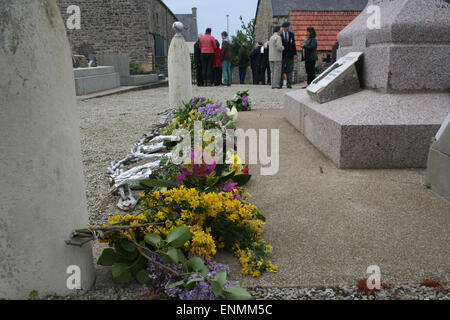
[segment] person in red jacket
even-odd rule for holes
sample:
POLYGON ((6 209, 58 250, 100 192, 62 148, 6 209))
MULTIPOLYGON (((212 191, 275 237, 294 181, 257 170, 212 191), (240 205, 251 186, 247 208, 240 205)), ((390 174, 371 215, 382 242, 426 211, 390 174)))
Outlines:
POLYGON ((211 34, 211 28, 207 28, 205 34, 200 37, 200 42, 201 56, 203 77, 205 86, 213 86, 214 76, 213 70, 214 66, 215 52, 217 46, 215 38, 211 34))
POLYGON ((222 85, 222 68, 221 55, 222 51, 220 47, 220 43, 216 40, 216 44, 217 46, 215 50, 214 70, 214 84, 215 86, 219 86, 222 85))

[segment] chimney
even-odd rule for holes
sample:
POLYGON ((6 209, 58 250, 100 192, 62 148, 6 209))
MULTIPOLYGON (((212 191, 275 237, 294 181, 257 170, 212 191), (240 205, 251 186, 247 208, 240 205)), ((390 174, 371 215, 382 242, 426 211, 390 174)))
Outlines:
POLYGON ((197 9, 198 8, 194 7, 192 9, 192 14, 194 19, 196 20, 197 18, 197 9))

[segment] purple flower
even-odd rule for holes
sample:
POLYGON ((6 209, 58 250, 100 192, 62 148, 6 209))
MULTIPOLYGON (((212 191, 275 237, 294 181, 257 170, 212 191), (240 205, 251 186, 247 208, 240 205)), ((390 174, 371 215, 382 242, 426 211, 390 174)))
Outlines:
POLYGON ((243 95, 241 98, 242 104, 242 106, 247 107, 249 104, 248 96, 247 95, 243 95))
POLYGON ((204 107, 201 107, 197 110, 202 114, 203 114, 206 119, 208 119, 218 114, 222 113, 226 115, 227 115, 227 109, 221 104, 208 104, 204 107))
MULTIPOLYGON (((181 286, 168 289, 172 284, 180 280, 178 276, 172 273, 169 273, 153 262, 149 262, 147 270, 148 270, 150 274, 149 276, 158 292, 163 293, 172 298, 178 298, 182 300, 216 300, 217 298, 212 291, 212 286, 208 283, 203 281, 197 282, 195 288, 190 291, 181 286)), ((206 267, 211 271, 207 276, 208 278, 213 279, 218 271, 222 270, 226 270, 228 275, 230 271, 228 266, 216 262, 209 259, 203 259, 206 267)), ((183 271, 182 264, 172 264, 168 266, 181 274, 183 271)), ((239 282, 227 281, 224 287, 224 290, 230 286, 239 286, 239 282)), ((150 257, 160 263, 162 263, 162 259, 159 255, 150 257)), ((204 278, 200 275, 194 274, 189 277, 189 279, 198 278, 204 278)), ((188 258, 194 257, 193 255, 189 254, 188 258)))
POLYGON ((184 164, 180 166, 180 174, 176 176, 181 183, 186 177, 190 176, 199 177, 197 178, 205 177, 209 176, 215 169, 217 164, 217 160, 213 159, 208 163, 204 162, 204 153, 201 153, 198 149, 191 152, 190 160, 191 164, 184 164))
POLYGON ((218 185, 218 188, 226 192, 232 192, 238 185, 239 184, 231 181, 226 182, 228 183, 222 183, 218 185))
POLYGON ((196 109, 199 104, 203 104, 206 100, 206 98, 204 97, 196 97, 192 98, 192 99, 189 104, 191 109, 196 109))

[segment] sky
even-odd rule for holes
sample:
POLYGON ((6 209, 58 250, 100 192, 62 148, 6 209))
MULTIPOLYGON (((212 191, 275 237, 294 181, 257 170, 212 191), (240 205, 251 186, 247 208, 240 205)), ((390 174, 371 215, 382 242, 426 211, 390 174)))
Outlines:
POLYGON ((197 7, 198 27, 200 33, 204 33, 207 27, 212 28, 212 35, 217 39, 219 39, 222 32, 227 30, 227 19, 226 15, 229 14, 229 27, 230 35, 235 35, 237 30, 242 26, 239 18, 241 15, 246 23, 255 17, 258 0, 162 0, 170 9, 175 14, 188 14, 192 13, 192 7, 197 7))

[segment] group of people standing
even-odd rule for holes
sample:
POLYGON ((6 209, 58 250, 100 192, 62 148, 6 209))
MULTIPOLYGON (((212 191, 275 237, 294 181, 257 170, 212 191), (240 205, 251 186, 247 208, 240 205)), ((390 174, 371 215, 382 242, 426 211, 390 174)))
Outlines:
POLYGON ((231 76, 231 69, 233 57, 233 49, 230 41, 227 32, 222 32, 222 47, 221 49, 220 44, 211 34, 211 28, 207 28, 204 35, 200 35, 198 40, 194 46, 194 59, 197 75, 197 86, 214 86, 223 85, 230 86, 232 81, 231 76))
MULTIPOLYGON (((266 84, 266 72, 267 74, 267 83, 271 85, 273 89, 280 89, 284 86, 292 88, 294 66, 298 54, 294 34, 290 29, 290 23, 286 22, 281 26, 275 26, 273 36, 265 44, 258 42, 248 55, 248 43, 243 43, 238 54, 239 76, 240 83, 244 85, 249 61, 252 72, 253 84, 266 84)), ((194 56, 197 73, 197 86, 216 86, 223 85, 230 86, 232 81, 233 47, 226 31, 222 33, 222 45, 210 34, 212 29, 208 28, 204 35, 200 35, 194 47, 194 56)), ((305 63, 308 86, 315 78, 315 66, 318 59, 316 33, 313 27, 308 27, 307 32, 307 37, 302 45, 302 59, 305 63)))
MULTIPOLYGON (((281 89, 285 84, 287 88, 292 88, 293 75, 294 65, 297 58, 297 51, 295 37, 293 32, 289 30, 290 26, 290 22, 286 22, 280 27, 278 26, 274 27, 274 33, 269 41, 269 48, 271 48, 269 56, 270 65, 270 69, 272 73, 272 79, 281 79, 278 81, 272 81, 272 89, 281 89)), ((310 85, 315 78, 315 70, 316 62, 318 59, 316 33, 314 27, 307 27, 307 37, 302 45, 302 61, 305 61, 305 67, 307 75, 307 84, 310 85)))

